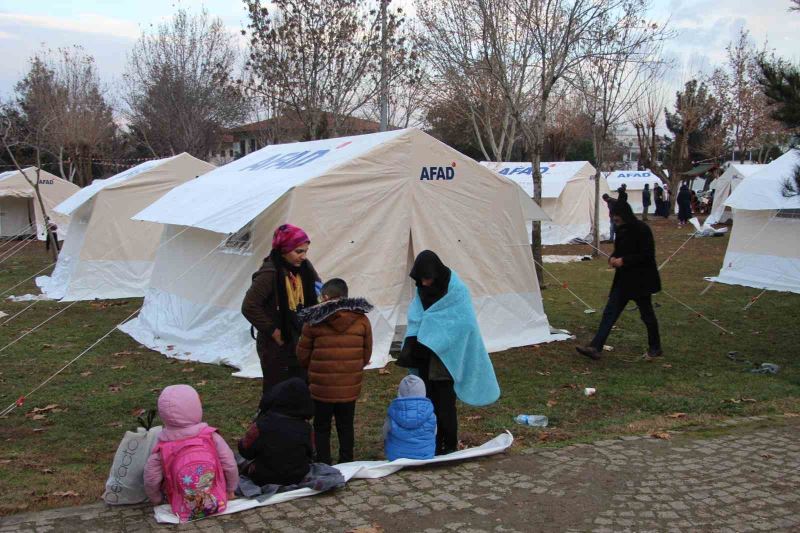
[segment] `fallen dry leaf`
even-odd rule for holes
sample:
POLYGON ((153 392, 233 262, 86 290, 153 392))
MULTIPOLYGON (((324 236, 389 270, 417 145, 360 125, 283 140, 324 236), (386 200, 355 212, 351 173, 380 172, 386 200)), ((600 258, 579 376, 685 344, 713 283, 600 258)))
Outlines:
POLYGON ((131 416, 137 417, 141 416, 147 411, 143 408, 134 408, 131 412, 131 416))
POLYGON ((195 369, 192 367, 186 367, 181 370, 185 373, 194 372, 195 369))
POLYGON ((8 459, 3 459, 5 460, 0 460, 0 464, 8 464, 12 463, 12 460, 8 459))
POLYGON ((84 371, 86 372, 82 372, 80 375, 84 377, 87 377, 93 374, 93 372, 91 371, 84 371))
POLYGON ((41 408, 34 408, 30 413, 36 414, 37 413, 42 413, 56 410, 59 406, 58 404, 50 404, 45 407, 41 408))
POLYGON ((126 366, 124 365, 115 365, 117 366, 112 366, 111 369, 116 370, 118 370, 126 368, 126 366))
POLYGON ((557 405, 558 402, 555 400, 552 399, 547 401, 547 405, 548 407, 552 407, 556 405, 557 405))
POLYGON ((38 433, 46 431, 46 428, 35 428, 32 430, 34 433, 38 433))
POLYGON ((112 422, 106 425, 108 425, 108 427, 116 428, 119 428, 123 426, 124 425, 120 422, 112 422))
POLYGON ((361 526, 347 531, 347 533, 383 533, 384 529, 378 524, 374 524, 370 526, 361 526))
POLYGON ((566 389, 576 389, 578 388, 577 384, 571 383, 567 384, 565 384, 561 386, 561 388, 566 389))
POLYGON ((74 491, 60 491, 58 492, 54 492, 50 495, 52 496, 59 497, 78 497, 81 495, 74 491))
POLYGON ((112 353, 112 357, 116 356, 118 357, 134 355, 138 355, 140 353, 138 352, 133 351, 129 351, 125 350, 127 351, 123 351, 112 353))
POLYGON ((652 438, 664 440, 669 440, 671 439, 671 435, 667 432, 655 432, 650 435, 652 438))
POLYGON ((391 373, 389 369, 384 367, 384 368, 379 369, 379 375, 388 375, 391 373))
POLYGON ((46 419, 46 415, 42 414, 35 414, 30 417, 30 418, 35 421, 42 420, 46 419))
POLYGON ((549 370, 544 372, 538 371, 536 373, 541 376, 549 376, 550 374, 549 370))
POLYGON ((40 471, 44 474, 53 474, 54 472, 54 470, 50 468, 45 468, 40 471))
POLYGON ((196 387, 201 387, 206 385, 207 384, 207 380, 203 380, 195 384, 196 387))
POLYGON ((686 418, 688 414, 680 412, 675 412, 677 413, 673 413, 666 416, 669 418, 677 419, 682 418, 686 418))
POLYGON ((482 415, 472 415, 464 417, 466 420, 471 421, 481 420, 482 419, 482 415))
POLYGON ((666 369, 668 369, 672 368, 672 365, 670 364, 663 364, 662 367, 666 369))
POLYGON ((41 347, 41 349, 48 349, 53 348, 53 345, 51 344, 42 344, 41 347))

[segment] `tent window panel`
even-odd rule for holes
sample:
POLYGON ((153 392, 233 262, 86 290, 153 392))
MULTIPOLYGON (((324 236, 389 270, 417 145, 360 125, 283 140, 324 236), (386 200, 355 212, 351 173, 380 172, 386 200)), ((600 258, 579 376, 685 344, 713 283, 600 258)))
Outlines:
POLYGON ((220 252, 244 255, 251 255, 253 252, 252 223, 247 223, 243 228, 227 237, 220 248, 220 252))
POLYGON ((800 219, 800 209, 782 209, 778 211, 776 216, 777 218, 800 219))

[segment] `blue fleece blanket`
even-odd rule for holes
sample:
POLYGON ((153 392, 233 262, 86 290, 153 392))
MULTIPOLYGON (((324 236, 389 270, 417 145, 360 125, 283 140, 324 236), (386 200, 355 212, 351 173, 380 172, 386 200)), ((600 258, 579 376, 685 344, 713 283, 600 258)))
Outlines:
POLYGON ((418 341, 428 347, 439 357, 454 379, 455 392, 460 400, 470 405, 479 406, 491 404, 499 398, 500 392, 491 360, 485 348, 474 311, 469 290, 456 274, 452 272, 447 294, 425 311, 417 294, 411 303, 408 313, 408 322, 407 337, 416 336, 418 341))

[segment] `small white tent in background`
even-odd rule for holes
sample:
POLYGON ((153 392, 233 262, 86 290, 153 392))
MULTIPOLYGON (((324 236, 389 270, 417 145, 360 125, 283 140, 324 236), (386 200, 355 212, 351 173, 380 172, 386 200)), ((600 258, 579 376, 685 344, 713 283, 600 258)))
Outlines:
POLYGON ((628 196, 628 202, 635 213, 639 214, 643 212, 642 194, 645 184, 649 185, 651 193, 651 204, 648 212, 651 214, 655 211, 655 205, 654 196, 652 192, 653 188, 657 184, 663 187, 663 183, 661 179, 650 171, 645 171, 612 171, 606 175, 608 186, 611 191, 610 195, 615 198, 618 196, 617 190, 625 183, 628 196))
POLYGON ((743 180, 727 200, 726 205, 733 209, 734 224, 722 268, 718 276, 709 280, 730 284, 742 285, 757 288, 800 293, 800 196, 786 197, 783 193, 784 183, 793 178, 800 161, 800 150, 790 151, 743 180))
MULTIPOLYGON (((591 241, 595 203, 595 168, 587 161, 575 162, 542 162, 540 168, 542 175, 542 208, 551 220, 542 223, 542 245, 567 244, 573 242, 585 240, 591 241)), ((518 183, 529 196, 533 196, 532 168, 530 163, 520 162, 482 162, 481 164, 518 183)), ((601 202, 600 223, 601 238, 608 237, 610 229, 609 219, 605 204, 601 202)), ((601 177, 600 196, 610 192, 605 179, 601 177)))
POLYGON ((728 222, 732 217, 731 208, 724 206, 728 198, 744 179, 763 169, 765 165, 755 164, 743 164, 731 163, 722 175, 710 183, 710 189, 715 190, 712 210, 704 224, 715 224, 728 222))
POLYGON ((68 237, 60 254, 52 276, 37 277, 36 282, 47 297, 69 301, 143 296, 149 280, 163 228, 160 224, 133 221, 130 217, 177 186, 213 169, 212 165, 184 153, 173 157, 146 162, 106 179, 98 179, 54 208, 56 212, 72 218, 68 237))
POLYGON ((488 349, 493 351, 565 338, 551 333, 542 303, 525 228, 525 220, 547 216, 516 185, 419 130, 413 129, 266 147, 177 188, 134 218, 167 225, 140 316, 120 328, 141 343, 168 356, 235 366, 242 377, 259 377, 261 373, 249 325, 240 312, 242 300, 254 273, 270 250, 273 230, 286 221, 306 229, 312 240, 309 257, 323 278, 341 277, 349 283, 351 295, 367 297, 376 307, 371 316, 374 344, 371 367, 385 366, 397 326, 403 324, 414 286, 408 275, 416 253, 431 248, 468 284, 488 349))
MULTIPOLYGON (((35 236, 40 240, 46 240, 45 220, 35 195, 34 189, 19 170, 12 170, 0 174, 0 237, 35 236)), ((38 174, 40 194, 47 214, 58 227, 58 239, 63 240, 67 233, 70 217, 53 211, 53 208, 79 190, 78 186, 41 169, 38 174)), ((33 166, 24 170, 28 178, 34 182, 37 178, 37 169, 33 166)))

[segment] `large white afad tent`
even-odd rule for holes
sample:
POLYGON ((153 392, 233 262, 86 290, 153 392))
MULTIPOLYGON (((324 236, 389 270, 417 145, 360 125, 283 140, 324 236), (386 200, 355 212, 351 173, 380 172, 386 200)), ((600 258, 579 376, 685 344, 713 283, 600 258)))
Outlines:
POLYGON ((722 175, 710 184, 710 188, 714 190, 714 197, 712 210, 704 223, 711 224, 726 223, 732 219, 732 210, 724 204, 728 198, 744 179, 758 172, 763 169, 765 165, 757 164, 741 164, 731 163, 722 175))
POLYGON ((792 179, 800 162, 800 151, 792 150, 743 180, 726 202, 727 206, 733 209, 734 224, 722 268, 718 277, 709 279, 719 282, 773 290, 800 293, 800 196, 783 196, 785 181, 792 179))
POLYGON ((305 228, 312 240, 309 257, 324 280, 339 276, 349 283, 351 296, 365 296, 376 308, 369 316, 375 333, 371 368, 385 366, 397 326, 405 323, 405 314, 413 293, 413 281, 408 277, 415 255, 426 249, 434 250, 468 284, 488 350, 494 351, 566 338, 552 333, 544 311, 524 222, 547 216, 513 183, 419 130, 413 128, 369 135, 269 146, 174 189, 134 218, 166 225, 151 282, 140 315, 120 328, 143 344, 166 355, 209 363, 226 364, 239 368, 238 377, 260 377, 261 373, 249 325, 239 310, 252 276, 270 251, 274 228, 286 222, 305 228))
POLYGON ((160 224, 130 220, 132 216, 177 186, 215 168, 210 164, 184 153, 173 157, 146 162, 109 178, 95 180, 55 208, 56 212, 72 218, 67 238, 52 275, 37 277, 36 282, 46 296, 67 301, 120 298, 143 296, 149 280, 163 228, 160 224))
POLYGON ((611 196, 617 199, 618 195, 617 190, 625 183, 628 196, 628 202, 635 213, 643 213, 642 194, 646 184, 649 185, 651 193, 651 204, 648 212, 651 214, 655 212, 655 205, 653 189, 656 184, 663 187, 663 181, 657 176, 650 171, 611 171, 606 177, 611 196))
MULTIPOLYGON (((0 238, 36 236, 40 240, 46 240, 45 218, 43 215, 33 187, 19 170, 12 170, 0 174, 0 238)), ((31 167, 23 170, 31 182, 38 180, 39 189, 47 215, 58 227, 58 240, 63 240, 67 233, 70 217, 53 211, 53 208, 79 190, 76 185, 45 171, 31 167)))
MULTIPOLYGON (((587 160, 576 162, 559 162, 541 163, 542 185, 542 208, 551 220, 542 222, 542 244, 547 245, 567 244, 573 242, 585 240, 591 241, 595 202, 595 169, 587 160)), ((533 196, 532 168, 530 163, 518 162, 482 162, 481 164, 517 182, 529 196, 533 196)), ((610 230, 610 222, 605 204, 601 198, 600 227, 601 238, 608 237, 610 230)), ((606 180, 601 178, 600 187, 600 197, 609 190, 606 180)))

